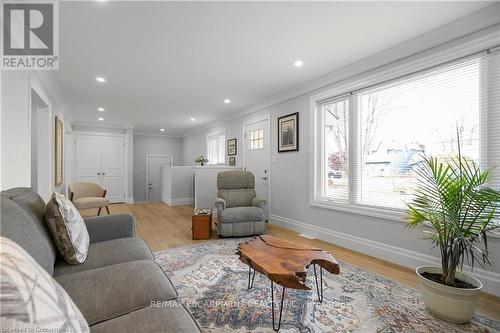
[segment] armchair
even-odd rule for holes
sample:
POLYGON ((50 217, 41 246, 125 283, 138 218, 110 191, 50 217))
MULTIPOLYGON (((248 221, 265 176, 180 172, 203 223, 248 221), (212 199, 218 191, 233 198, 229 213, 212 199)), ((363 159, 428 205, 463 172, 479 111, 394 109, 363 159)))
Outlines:
POLYGON ((110 202, 105 197, 107 191, 99 185, 94 183, 88 182, 80 182, 68 185, 68 190, 69 198, 73 203, 78 210, 83 209, 98 208, 98 216, 100 214, 102 207, 106 208, 108 215, 110 214, 109 207, 110 202))
POLYGON ((218 197, 215 202, 215 206, 217 209, 217 233, 223 237, 256 235, 265 233, 266 227, 266 220, 263 208, 266 204, 266 201, 256 196, 255 187, 255 177, 251 172, 237 170, 221 172, 217 176, 218 197))

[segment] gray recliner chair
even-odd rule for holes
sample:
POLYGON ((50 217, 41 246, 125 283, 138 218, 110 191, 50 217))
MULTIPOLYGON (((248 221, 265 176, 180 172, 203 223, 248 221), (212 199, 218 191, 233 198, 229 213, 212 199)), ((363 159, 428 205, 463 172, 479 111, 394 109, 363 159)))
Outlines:
POLYGON ((266 220, 264 210, 261 208, 266 204, 265 200, 258 198, 255 191, 255 176, 250 172, 239 170, 220 172, 217 176, 218 197, 215 203, 217 210, 217 234, 224 237, 239 236, 245 236, 263 234, 266 230, 266 220))

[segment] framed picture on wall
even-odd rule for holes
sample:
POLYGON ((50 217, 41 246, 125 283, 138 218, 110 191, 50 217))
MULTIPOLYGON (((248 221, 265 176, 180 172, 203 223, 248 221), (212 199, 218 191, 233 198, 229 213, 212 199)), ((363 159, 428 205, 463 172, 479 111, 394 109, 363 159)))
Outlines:
POLYGON ((229 157, 229 166, 235 166, 236 164, 236 157, 232 156, 233 157, 229 157))
POLYGON ((235 138, 231 139, 230 138, 227 142, 227 147, 228 155, 231 156, 237 155, 237 139, 235 138))
POLYGON ((59 117, 56 116, 55 119, 55 185, 58 186, 63 183, 63 132, 64 134, 63 128, 63 124, 59 117))
POLYGON ((299 123, 298 112, 284 116, 278 118, 278 152, 284 152, 299 151, 299 123))

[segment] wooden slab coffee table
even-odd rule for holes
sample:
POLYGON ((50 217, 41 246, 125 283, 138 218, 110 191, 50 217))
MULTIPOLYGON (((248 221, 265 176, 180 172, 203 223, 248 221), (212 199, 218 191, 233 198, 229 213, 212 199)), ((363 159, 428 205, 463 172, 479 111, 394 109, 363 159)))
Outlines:
POLYGON ((273 236, 263 235, 241 243, 238 245, 237 252, 241 261, 249 266, 248 283, 248 291, 252 288, 255 275, 255 270, 267 276, 271 282, 271 297, 273 330, 278 331, 280 327, 284 295, 286 288, 306 290, 312 289, 305 284, 307 273, 306 269, 312 264, 314 269, 316 288, 319 302, 323 301, 323 275, 322 270, 324 269, 332 274, 340 274, 340 269, 338 263, 329 252, 303 244, 290 242, 273 236), (282 286, 282 296, 280 304, 279 318, 277 327, 275 327, 274 292, 274 283, 278 284, 282 286), (316 265, 320 266, 320 283, 318 284, 316 265))

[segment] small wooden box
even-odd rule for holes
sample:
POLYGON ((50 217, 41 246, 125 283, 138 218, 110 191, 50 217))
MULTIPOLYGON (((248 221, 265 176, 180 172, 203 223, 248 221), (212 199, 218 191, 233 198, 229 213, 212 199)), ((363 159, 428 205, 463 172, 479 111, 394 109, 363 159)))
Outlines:
POLYGON ((211 234, 212 226, 212 209, 196 209, 192 216, 192 239, 194 240, 205 239, 209 239, 211 234))

